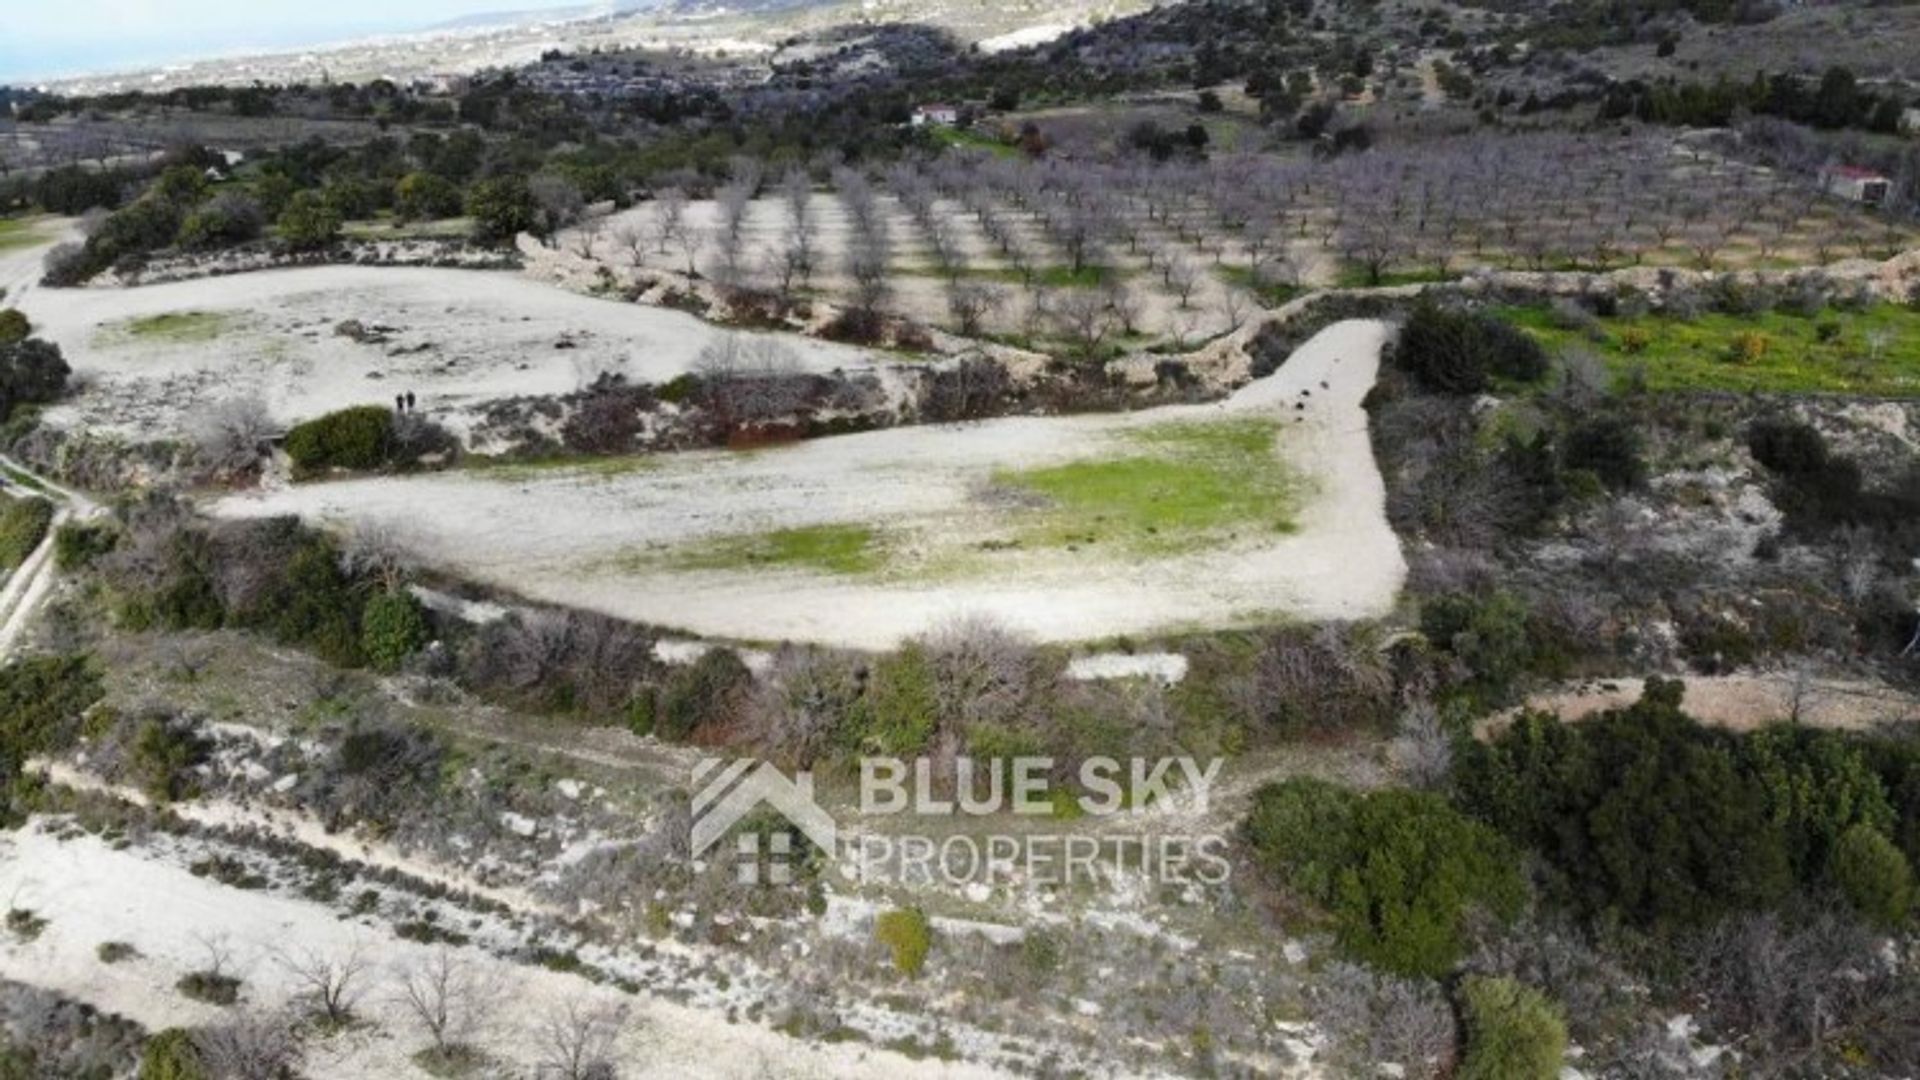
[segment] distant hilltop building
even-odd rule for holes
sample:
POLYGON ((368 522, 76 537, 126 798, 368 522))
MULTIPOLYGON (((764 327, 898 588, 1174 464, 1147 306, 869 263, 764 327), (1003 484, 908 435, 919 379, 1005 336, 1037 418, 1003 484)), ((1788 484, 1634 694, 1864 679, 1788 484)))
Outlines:
POLYGON ((916 108, 912 116, 912 126, 919 127, 931 125, 952 127, 958 125, 960 118, 960 110, 958 106, 937 103, 922 105, 916 108))
POLYGON ((465 94, 471 87, 471 77, 467 75, 448 73, 426 75, 419 83, 425 93, 442 96, 457 96, 465 94))
POLYGON ((1830 165, 1823 168, 1819 174, 1820 188, 1831 195, 1866 205, 1881 205, 1887 198, 1891 189, 1891 182, 1884 174, 1869 168, 1846 165, 1830 165))

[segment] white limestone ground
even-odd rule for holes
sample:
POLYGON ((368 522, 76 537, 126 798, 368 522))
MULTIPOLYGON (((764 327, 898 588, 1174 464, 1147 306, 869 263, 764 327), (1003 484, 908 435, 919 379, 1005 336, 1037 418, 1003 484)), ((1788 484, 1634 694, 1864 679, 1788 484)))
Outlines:
MULTIPOLYGON (((49 920, 35 941, 0 941, 0 977, 40 986, 137 1021, 152 1030, 220 1022, 229 1010, 190 1001, 174 987, 179 977, 206 964, 205 937, 218 936, 232 949, 247 1004, 271 1009, 286 1003, 303 989, 274 954, 288 942, 323 956, 340 956, 356 948, 373 961, 358 1012, 369 1023, 309 1043, 306 1075, 342 1080, 404 1080, 428 1076, 410 1059, 428 1040, 407 1022, 405 1008, 397 1000, 399 971, 428 957, 433 948, 401 940, 379 925, 343 919, 321 904, 228 887, 87 835, 61 838, 44 819, 0 838, 0 896, 49 920), (132 943, 139 957, 108 965, 96 955, 100 943, 132 943)), ((717 1011, 685 1007, 651 995, 632 997, 574 976, 504 961, 473 947, 457 953, 498 996, 500 1006, 481 1041, 486 1052, 516 1071, 534 1067, 541 1049, 540 1023, 566 1001, 631 1005, 635 1020, 614 1050, 624 1077, 893 1077, 907 1074, 965 1078, 1001 1075, 981 1065, 910 1060, 894 1052, 854 1044, 812 1045, 751 1023, 733 1023, 717 1011)))
POLYGON ((1384 511, 1384 486, 1373 458, 1361 401, 1373 383, 1388 326, 1371 320, 1330 326, 1298 351, 1279 371, 1216 405, 1168 407, 1121 415, 1002 419, 985 423, 888 429, 749 453, 707 452, 655 457, 645 467, 619 475, 563 470, 503 478, 466 474, 373 478, 222 497, 214 513, 234 517, 296 513, 318 522, 386 528, 429 564, 529 597, 725 639, 806 641, 882 649, 956 615, 984 615, 1041 640, 1065 641, 1267 621, 1279 616, 1326 620, 1380 615, 1390 608, 1405 576, 1404 558, 1384 511), (787 568, 688 569, 660 555, 740 534, 835 525, 865 525, 899 537, 908 564, 960 550, 972 552, 999 535, 985 490, 995 472, 1112 456, 1116 439, 1159 423, 1265 417, 1282 421, 1275 456, 1303 482, 1294 530, 1167 556, 1051 550, 981 554, 973 572, 847 575, 787 568))
MULTIPOLYGON (((141 287, 30 291, 22 305, 41 335, 60 344, 83 389, 76 399, 48 411, 48 421, 154 439, 190 432, 196 413, 224 399, 258 394, 278 419, 289 423, 352 405, 391 404, 396 393, 415 392, 422 412, 463 432, 480 406, 503 398, 571 392, 608 372, 647 382, 665 381, 689 370, 702 348, 726 332, 683 312, 583 296, 511 273, 420 268, 336 266, 262 272, 141 287), (217 317, 205 335, 134 335, 129 328, 135 319, 190 313, 217 317), (335 332, 343 320, 389 329, 380 343, 364 343, 335 332)), ((874 367, 874 353, 833 343, 789 337, 803 367, 818 371, 874 367)))

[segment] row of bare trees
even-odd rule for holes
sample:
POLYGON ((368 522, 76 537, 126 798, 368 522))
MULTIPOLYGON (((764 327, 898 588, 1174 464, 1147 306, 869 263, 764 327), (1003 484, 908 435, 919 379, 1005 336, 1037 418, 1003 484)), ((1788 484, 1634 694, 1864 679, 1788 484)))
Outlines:
MULTIPOLYGON (((382 973, 363 944, 355 943, 336 950, 302 947, 273 950, 271 957, 294 992, 282 1010, 239 1008, 228 1021, 198 1030, 193 1043, 210 1074, 223 1080, 278 1080, 293 1073, 301 1058, 300 1032, 307 1027, 336 1032, 363 1020, 361 1008, 374 998, 405 1017, 428 1040, 427 1055, 448 1067, 485 1060, 485 1047, 500 1034, 506 988, 495 973, 445 947, 397 966, 380 986, 382 973)), ((634 1023, 629 1007, 574 994, 541 1011, 526 1031, 540 1076, 566 1080, 616 1080, 616 1047, 634 1023)), ((201 938, 206 957, 201 974, 224 975, 233 969, 233 950, 222 936, 201 938)))

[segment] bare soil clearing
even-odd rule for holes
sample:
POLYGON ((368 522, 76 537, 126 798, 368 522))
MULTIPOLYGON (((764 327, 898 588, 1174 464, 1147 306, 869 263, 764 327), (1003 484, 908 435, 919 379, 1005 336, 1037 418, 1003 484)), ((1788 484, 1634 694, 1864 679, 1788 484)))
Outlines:
MULTIPOLYGON (((276 419, 292 422, 346 406, 390 403, 396 393, 414 392, 422 412, 460 432, 469 426, 478 407, 507 397, 569 393, 611 373, 635 382, 663 382, 688 371, 701 350, 727 332, 681 312, 578 295, 510 273, 435 269, 339 266, 262 272, 133 288, 32 291, 24 307, 41 334, 59 344, 86 388, 78 398, 49 412, 49 421, 148 438, 170 437, 190 430, 194 414, 222 400, 249 394, 263 397, 276 419), (338 332, 349 319, 360 325, 355 335, 338 332)), ((819 371, 872 367, 874 353, 794 336, 788 339, 804 368, 819 371)))
MULTIPOLYGON (((1805 726, 1857 731, 1920 721, 1920 699, 1886 684, 1866 679, 1800 678, 1789 672, 1759 673, 1685 677, 1684 709, 1701 723, 1737 731, 1751 731, 1771 723, 1795 720, 1805 726)), ((1601 679, 1536 695, 1527 702, 1528 707, 1555 713, 1565 720, 1576 721, 1606 710, 1628 706, 1639 700, 1645 684, 1642 678, 1601 679)), ((1499 723, 1511 717, 1511 712, 1490 722, 1499 723)))
POLYGON ((657 458, 650 468, 617 475, 565 470, 507 479, 457 474, 367 479, 226 497, 213 504, 217 515, 240 517, 293 513, 346 527, 374 525, 390 529, 428 563, 526 596, 727 639, 808 641, 882 649, 957 614, 983 614, 1043 640, 1087 640, 1125 633, 1261 622, 1280 616, 1317 619, 1375 616, 1391 607, 1406 570, 1389 522, 1360 402, 1373 383, 1387 325, 1353 320, 1322 331, 1276 372, 1217 405, 1169 407, 1125 415, 1003 419, 979 424, 891 429, 748 453, 695 453, 657 458), (1162 425, 1257 420, 1276 423, 1275 459, 1246 467, 1290 469, 1301 491, 1288 532, 1249 528, 1215 543, 1153 554, 1098 544, 1045 548, 1010 542, 1008 494, 993 481, 1005 471, 1111 459, 1129 438, 1162 425), (851 529, 872 530, 894 572, 848 573, 805 563, 688 564, 675 556, 752 537, 851 529))

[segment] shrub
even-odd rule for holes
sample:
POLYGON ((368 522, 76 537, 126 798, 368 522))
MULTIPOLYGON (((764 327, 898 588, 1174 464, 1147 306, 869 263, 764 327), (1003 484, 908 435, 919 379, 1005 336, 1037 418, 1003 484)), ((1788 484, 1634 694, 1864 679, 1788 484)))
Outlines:
POLYGON ((296 426, 287 435, 285 449, 297 467, 308 471, 331 469, 369 470, 379 468, 388 463, 392 446, 393 418, 390 410, 381 406, 358 406, 330 413, 296 426))
POLYGON ((1497 592, 1484 597, 1458 593, 1441 595, 1428 600, 1421 609, 1420 629, 1429 642, 1453 655, 1470 674, 1468 688, 1489 699, 1499 699, 1509 693, 1512 683, 1533 666, 1538 658, 1538 639, 1530 632, 1527 608, 1522 600, 1508 592, 1497 592))
POLYGON ((28 338, 11 344, 0 344, 0 419, 9 418, 20 405, 49 403, 58 399, 65 390, 71 370, 57 345, 35 338, 28 338))
POLYGON ((103 695, 99 678, 85 657, 34 657, 13 662, 0 669, 0 776, 15 771, 26 758, 66 748, 78 734, 79 716, 103 695))
POLYGON ((130 763, 142 790, 153 802, 163 804, 192 796, 195 792, 191 771, 209 758, 213 746, 189 725, 172 723, 151 717, 140 725, 133 743, 130 763))
POLYGON ((1611 415, 1601 415, 1577 422, 1568 429, 1562 444, 1562 459, 1565 469, 1591 471, 1609 488, 1615 491, 1630 491, 1644 486, 1648 470, 1643 457, 1643 444, 1637 429, 1623 418, 1611 415))
POLYGON ((367 601, 361 617, 361 646, 370 663, 378 670, 385 672, 397 671, 406 659, 427 645, 429 630, 425 614, 416 598, 404 590, 390 590, 377 593, 367 601))
POLYGON ((1565 1023, 1557 1007, 1542 994, 1511 979, 1470 975, 1460 984, 1461 1017, 1465 1031, 1464 1048, 1456 1080, 1555 1080, 1560 1075, 1567 1042, 1565 1023))
POLYGON ((537 207, 526 180, 518 177, 507 177, 501 179, 482 181, 474 185, 466 199, 466 213, 472 218, 475 240, 489 244, 510 242, 519 234, 530 230, 536 225, 537 207))
POLYGON ((23 312, 13 308, 0 309, 0 345, 12 344, 25 340, 31 332, 31 324, 23 312))
POLYGON ((1356 959, 1401 974, 1438 976, 1454 968, 1464 947, 1468 917, 1482 911, 1502 920, 1513 918, 1525 901, 1525 887, 1517 871, 1518 857, 1493 830, 1460 814, 1437 795, 1398 789, 1359 795, 1320 782, 1292 780, 1261 789, 1242 831, 1262 867, 1278 873, 1282 883, 1330 910, 1341 947, 1356 959))
POLYGON ((88 567, 97 559, 113 550, 117 541, 117 533, 109 526, 79 522, 67 522, 55 532, 55 565, 64 572, 88 567))
POLYGON ((457 215, 462 211, 462 199, 458 188, 444 178, 429 172, 414 172, 403 177, 396 183, 394 193, 394 209, 396 216, 403 220, 447 218, 457 215))
POLYGON ((138 958, 141 954, 138 949, 129 943, 117 941, 102 942, 96 949, 97 958, 102 963, 111 965, 138 958))
POLYGON ((1763 771, 1735 736, 1702 728, 1680 711, 1680 684, 1651 678, 1640 702, 1568 725, 1546 714, 1524 713, 1492 741, 1464 743, 1456 769, 1457 798, 1466 811, 1540 853, 1547 864, 1549 888, 1587 916, 1611 916, 1635 926, 1665 931, 1708 923, 1730 912, 1768 908, 1788 896, 1795 882, 1789 834, 1805 835, 1810 815, 1782 799, 1804 785, 1791 779, 1777 795, 1755 774, 1763 771))
POLYGON ((917 978, 923 970, 932 942, 931 924, 925 914, 917 908, 904 908, 884 913, 877 917, 875 924, 876 939, 889 948, 895 968, 910 978, 917 978))
POLYGON ((1546 374, 1550 365, 1545 349, 1534 337, 1498 319, 1474 313, 1450 311, 1424 300, 1409 315, 1393 354, 1394 362, 1430 390, 1443 393, 1475 393, 1485 390, 1493 377, 1533 382, 1546 374))
POLYGON ((1833 876, 1847 900, 1863 917, 1879 926, 1890 928, 1903 924, 1911 912, 1914 892, 1913 870, 1897 846, 1868 824, 1860 823, 1851 827, 1842 835, 1834 853, 1833 876))
POLYGON ((181 994, 193 1000, 216 1005, 233 1005, 239 1000, 240 978, 208 970, 190 972, 177 981, 176 988, 181 994))
POLYGON ((1618 340, 1618 345, 1622 352, 1632 355, 1643 353, 1652 344, 1652 335, 1646 328, 1629 326, 1621 331, 1618 340))
POLYGON ((752 685, 752 675, 738 655, 730 649, 713 648, 700 656, 694 663, 675 670, 669 677, 660 695, 654 731, 664 740, 682 741, 704 726, 719 726, 732 718, 752 685))
POLYGON ((326 248, 339 239, 343 218, 336 208, 313 191, 301 191, 294 195, 278 218, 277 228, 281 241, 290 249, 296 251, 312 251, 326 248))
POLYGON ((139 1075, 142 1080, 210 1080, 210 1075, 203 1062, 191 1032, 175 1028, 161 1031, 148 1039, 141 1056, 139 1075))
POLYGON ((915 641, 874 663, 866 694, 851 718, 853 723, 847 742, 865 752, 906 758, 922 752, 931 742, 940 708, 936 672, 924 646, 915 641))
POLYGON ((0 569, 17 568, 26 561, 45 539, 55 513, 53 505, 45 499, 36 497, 6 499, 0 507, 0 569))
POLYGON ((49 924, 49 920, 28 909, 18 907, 9 909, 4 920, 7 931, 22 942, 30 942, 36 940, 49 924))
POLYGON ((1743 365, 1757 363, 1765 358, 1771 346, 1771 340, 1768 335, 1755 331, 1748 331, 1736 335, 1729 344, 1727 350, 1727 359, 1733 363, 1743 365))

